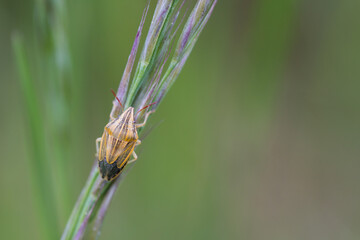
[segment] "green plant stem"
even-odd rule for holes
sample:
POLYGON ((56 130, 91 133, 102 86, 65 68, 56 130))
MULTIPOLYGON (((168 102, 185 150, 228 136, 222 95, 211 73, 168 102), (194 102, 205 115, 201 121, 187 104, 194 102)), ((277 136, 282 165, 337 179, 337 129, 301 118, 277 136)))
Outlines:
POLYGON ((71 215, 61 239, 63 240, 74 239, 81 239, 85 231, 88 222, 95 218, 97 212, 101 205, 102 201, 106 196, 110 188, 115 182, 108 182, 102 179, 99 174, 96 161, 91 171, 91 173, 71 215), (89 219, 86 221, 84 220, 89 219))
POLYGON ((32 145, 30 161, 31 175, 36 194, 34 194, 35 198, 35 203, 37 207, 36 213, 38 213, 41 227, 46 239, 55 239, 60 235, 56 220, 57 220, 56 207, 54 200, 52 184, 48 175, 49 164, 46 157, 46 153, 44 137, 45 135, 41 119, 40 110, 29 68, 22 39, 19 35, 14 34, 12 40, 13 49, 15 54, 15 59, 18 72, 21 89, 23 93, 25 105, 26 115, 29 125, 29 133, 32 145))
POLYGON ((74 236, 81 223, 81 219, 85 219, 85 214, 84 214, 89 208, 93 199, 91 198, 91 194, 99 175, 98 171, 95 165, 94 166, 82 192, 75 207, 74 208, 61 239, 73 239, 74 236))
POLYGON ((48 101, 44 104, 46 108, 45 114, 46 123, 49 131, 47 132, 49 140, 51 143, 51 156, 53 163, 53 179, 59 217, 61 218, 59 222, 64 219, 67 212, 71 210, 69 190, 69 177, 66 170, 69 163, 69 159, 71 159, 70 150, 71 145, 69 136, 70 120, 70 116, 69 111, 71 106, 68 101, 70 95, 67 89, 72 89, 73 83, 78 81, 72 81, 71 53, 68 46, 68 38, 66 20, 66 4, 65 0, 53 1, 36 0, 35 3, 35 22, 34 47, 36 48, 37 62, 36 61, 38 77, 46 91, 48 101))

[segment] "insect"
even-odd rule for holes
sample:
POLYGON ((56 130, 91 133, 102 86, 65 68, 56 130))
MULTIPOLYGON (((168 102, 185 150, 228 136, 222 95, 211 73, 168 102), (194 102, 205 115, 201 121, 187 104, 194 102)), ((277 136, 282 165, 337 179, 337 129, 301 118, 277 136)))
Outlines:
MULTIPOLYGON (((135 119, 137 114, 134 115, 134 107, 128 107, 119 117, 115 117, 113 111, 110 113, 110 122, 105 126, 103 134, 101 138, 96 139, 96 146, 98 158, 98 165, 100 174, 103 179, 110 181, 116 178, 128 163, 131 163, 137 160, 137 156, 134 150, 135 146, 140 144, 141 142, 138 137, 137 128, 143 127, 145 125, 149 115, 155 111, 149 111, 145 116, 143 123, 137 124, 135 119), (129 160, 131 155, 135 158, 129 160)), ((145 109, 155 103, 153 103, 136 112, 138 113, 145 109)), ((122 106, 120 101, 113 92, 114 96, 120 104, 122 106)))

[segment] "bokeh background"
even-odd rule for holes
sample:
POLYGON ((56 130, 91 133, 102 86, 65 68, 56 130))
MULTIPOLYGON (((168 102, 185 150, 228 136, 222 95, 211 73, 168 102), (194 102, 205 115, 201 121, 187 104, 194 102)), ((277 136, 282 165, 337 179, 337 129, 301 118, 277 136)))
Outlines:
MULTIPOLYGON (((300 239, 360 239, 360 131, 359 127, 360 117, 360 57, 360 0, 336 0, 226 0, 218 2, 216 8, 178 80, 152 119, 151 124, 156 126, 144 140, 139 152, 139 159, 118 190, 104 223, 101 239, 300 239)), ((112 99, 110 88, 117 89, 146 1, 141 0, 125 1, 81 1, 67 1, 66 10, 67 35, 71 57, 72 76, 65 83, 51 85, 34 77, 34 85, 40 103, 48 154, 49 177, 52 181, 58 207, 54 211, 61 232, 91 169, 95 152, 95 139, 100 136, 107 121, 112 99), (66 175, 65 179, 58 179, 56 159, 66 159, 60 164, 66 175), (66 147, 67 153, 52 146, 54 142, 66 147), (59 91, 64 105, 56 102, 59 91)), ((37 167, 31 162, 32 142, 25 102, 16 70, 10 39, 17 30, 24 38, 28 58, 35 62, 36 20, 35 1, 0 0, 0 147, 1 157, 0 180, 0 239, 43 239, 35 202, 37 198, 32 173, 37 167)), ((40 72, 48 66, 37 66, 31 72, 40 72)), ((146 21, 149 25, 151 13, 146 21)), ((187 1, 190 7, 194 1, 187 1)))

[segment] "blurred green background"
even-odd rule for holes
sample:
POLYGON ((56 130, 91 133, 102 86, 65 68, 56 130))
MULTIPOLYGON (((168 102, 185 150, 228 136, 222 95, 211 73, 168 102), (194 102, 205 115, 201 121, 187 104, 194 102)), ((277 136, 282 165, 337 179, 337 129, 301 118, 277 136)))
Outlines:
MULTIPOLYGON (((219 1, 211 18, 176 83, 150 122, 154 125, 163 122, 147 136, 138 152, 139 160, 119 187, 104 223, 101 239, 277 239, 360 239, 360 160, 360 110, 360 57, 360 1, 350 0, 236 0, 219 1)), ((67 29, 73 75, 63 88, 55 88, 49 92, 42 81, 34 80, 40 103, 47 107, 39 110, 46 121, 52 115, 61 122, 54 125, 44 123, 44 133, 55 131, 69 150, 64 156, 63 169, 66 173, 66 179, 57 179, 55 159, 49 158, 49 179, 54 179, 56 198, 59 218, 58 225, 61 232, 91 169, 95 152, 95 139, 101 135, 111 107, 112 96, 109 90, 118 86, 146 1, 93 1, 67 1, 66 12, 67 29), (57 91, 63 91, 64 101, 69 109, 56 108, 57 104, 52 102, 57 91), (65 197, 56 189, 63 184, 68 193, 65 197)), ((43 239, 35 205, 36 195, 31 178, 31 140, 29 136, 28 119, 11 45, 11 36, 16 30, 23 35, 29 60, 33 57, 36 14, 34 1, 0 0, 0 134, 1 167, 0 172, 0 239, 43 239)), ((47 138, 49 155, 53 156, 52 140, 47 138)), ((152 12, 146 20, 149 25, 152 12)))

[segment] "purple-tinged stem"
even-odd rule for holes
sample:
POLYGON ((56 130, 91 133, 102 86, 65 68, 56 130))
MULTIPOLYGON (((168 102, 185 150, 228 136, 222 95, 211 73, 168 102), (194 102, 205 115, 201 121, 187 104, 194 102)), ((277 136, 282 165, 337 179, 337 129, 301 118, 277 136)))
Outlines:
MULTIPOLYGON (((117 93, 117 95, 121 102, 124 103, 126 99, 125 99, 127 92, 130 79, 133 66, 135 61, 138 48, 143 27, 147 14, 149 7, 149 2, 147 6, 144 10, 141 21, 134 41, 131 52, 128 58, 127 64, 124 71, 117 93)), ((115 99, 114 101, 117 107, 119 104, 115 99)))

